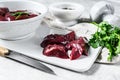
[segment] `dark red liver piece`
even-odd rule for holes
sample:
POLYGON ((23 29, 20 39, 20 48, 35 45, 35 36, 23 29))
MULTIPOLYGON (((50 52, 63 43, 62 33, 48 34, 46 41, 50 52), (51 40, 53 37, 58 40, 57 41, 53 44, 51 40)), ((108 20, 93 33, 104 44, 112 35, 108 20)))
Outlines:
POLYGON ((6 7, 0 7, 0 21, 11 21, 20 20, 32 18, 38 16, 38 14, 36 13, 30 12, 27 10, 23 10, 9 11, 10 10, 6 7), (3 19, 3 17, 4 17, 4 18, 3 19))
POLYGON ((5 17, 4 17, 0 15, 0 21, 6 21, 5 17))
POLYGON ((44 48, 43 53, 44 55, 49 56, 53 56, 65 59, 69 58, 66 51, 64 46, 63 45, 59 45, 53 44, 55 45, 48 45, 44 48))
POLYGON ((70 57, 71 61, 72 60, 79 58, 82 54, 88 55, 86 49, 86 44, 83 38, 81 36, 79 39, 72 41, 66 45, 66 48, 69 50, 71 50, 70 57))
POLYGON ((7 7, 0 7, 0 14, 1 16, 5 16, 6 13, 10 11, 9 10, 7 7))
POLYGON ((7 14, 6 12, 5 19, 8 21, 14 21, 16 17, 12 15, 11 14, 9 11, 7 14))
POLYGON ((80 37, 79 39, 72 41, 66 45, 66 48, 69 50, 71 50, 70 57, 71 60, 79 58, 82 54, 87 56, 88 54, 87 47, 86 49, 86 44, 83 38, 84 37, 80 37))
POLYGON ((64 59, 68 58, 72 60, 74 60, 78 58, 82 55, 86 55, 87 57, 88 53, 87 48, 86 49, 86 44, 83 37, 81 37, 77 39, 75 39, 75 35, 74 31, 71 32, 65 35, 55 34, 51 34, 46 36, 41 44, 41 48, 42 47, 44 48, 43 53, 44 55, 49 56, 55 56, 60 58, 64 58, 64 59), (69 56, 68 55, 68 50, 71 50, 71 52, 69 56))
POLYGON ((46 36, 41 44, 40 43, 41 47, 45 48, 43 47, 45 47, 49 44, 61 44, 65 45, 71 41, 75 40, 75 35, 74 31, 71 32, 65 35, 55 34, 51 34, 46 36))

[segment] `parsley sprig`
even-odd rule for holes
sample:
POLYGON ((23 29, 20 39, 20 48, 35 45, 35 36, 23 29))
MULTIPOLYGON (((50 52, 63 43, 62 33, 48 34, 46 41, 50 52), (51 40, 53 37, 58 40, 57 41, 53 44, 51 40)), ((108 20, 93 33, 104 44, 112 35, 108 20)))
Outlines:
POLYGON ((25 12, 20 12, 22 11, 18 12, 12 13, 13 16, 16 16, 15 20, 16 18, 16 20, 19 19, 20 16, 25 15, 29 15, 29 13, 25 12))
POLYGON ((98 24, 97 23, 93 23, 98 27, 98 29, 95 34, 94 33, 92 37, 89 41, 89 45, 93 47, 94 48, 101 47, 99 46, 103 47, 106 47, 109 51, 108 58, 107 59, 108 61, 112 61, 112 59, 113 57, 118 55, 119 53, 120 55, 120 28, 115 26, 113 26, 109 24, 106 22, 102 22, 98 24))

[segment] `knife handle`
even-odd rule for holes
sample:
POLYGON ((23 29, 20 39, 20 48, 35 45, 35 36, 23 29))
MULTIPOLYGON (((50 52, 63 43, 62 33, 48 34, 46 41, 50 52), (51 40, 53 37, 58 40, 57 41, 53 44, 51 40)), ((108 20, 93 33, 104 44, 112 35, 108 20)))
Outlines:
POLYGON ((0 46, 0 56, 5 56, 9 54, 9 50, 6 48, 0 46))

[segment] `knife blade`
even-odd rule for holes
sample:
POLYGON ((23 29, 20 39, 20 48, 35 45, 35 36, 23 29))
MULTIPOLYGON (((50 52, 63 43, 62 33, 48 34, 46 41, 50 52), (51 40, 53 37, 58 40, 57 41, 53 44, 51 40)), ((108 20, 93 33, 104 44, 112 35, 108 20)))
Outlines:
POLYGON ((39 62, 41 61, 37 61, 37 60, 33 58, 23 54, 15 51, 9 50, 3 47, 0 47, 0 56, 6 57, 7 58, 18 62, 26 65, 31 67, 42 71, 48 73, 55 75, 56 75, 53 70, 48 67, 45 65, 41 63, 39 62))

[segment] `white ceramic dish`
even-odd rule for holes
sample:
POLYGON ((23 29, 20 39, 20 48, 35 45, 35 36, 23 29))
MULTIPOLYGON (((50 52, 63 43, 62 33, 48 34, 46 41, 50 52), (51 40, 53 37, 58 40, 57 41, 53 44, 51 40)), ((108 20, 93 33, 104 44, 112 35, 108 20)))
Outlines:
POLYGON ((81 56, 79 59, 73 60, 72 61, 68 59, 64 59, 53 57, 48 57, 43 55, 42 52, 43 49, 40 46, 40 42, 42 41, 41 34, 42 36, 43 37, 48 34, 49 34, 49 28, 45 28, 47 26, 42 26, 44 25, 40 26, 44 28, 40 28, 39 30, 38 30, 36 35, 30 38, 20 40, 14 41, 10 41, 0 40, 0 45, 9 49, 17 51, 22 53, 23 54, 27 55, 42 61, 55 65, 68 69, 79 72, 83 72, 89 70, 93 64, 97 57, 99 53, 100 48, 95 49, 91 48, 90 47, 89 55, 87 56, 81 56), (44 35, 43 33, 44 31, 44 35))
POLYGON ((3 39, 12 40, 21 39, 27 36, 28 35, 29 35, 34 32, 35 32, 35 31, 39 26, 41 21, 47 12, 47 9, 43 4, 31 1, 19 0, 11 0, 9 1, 0 1, 0 7, 7 7, 11 10, 9 11, 20 10, 30 10, 35 11, 39 13, 41 13, 41 14, 33 18, 21 20, 13 21, 0 21, 0 38, 3 39))
POLYGON ((49 10, 51 14, 55 16, 55 17, 59 19, 65 23, 71 23, 71 24, 75 22, 75 20, 79 18, 84 11, 84 6, 80 4, 71 2, 57 2, 59 3, 54 3, 49 6, 49 10))

